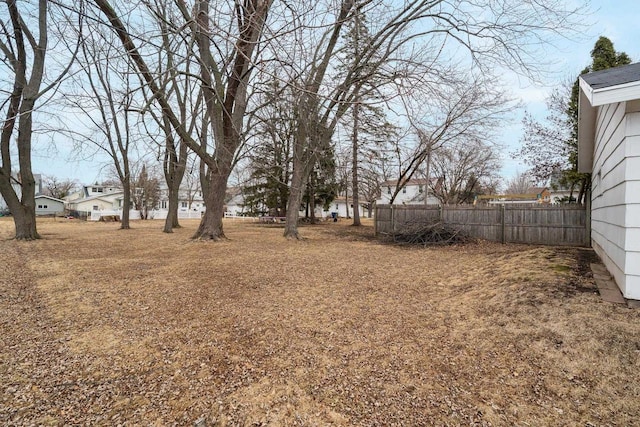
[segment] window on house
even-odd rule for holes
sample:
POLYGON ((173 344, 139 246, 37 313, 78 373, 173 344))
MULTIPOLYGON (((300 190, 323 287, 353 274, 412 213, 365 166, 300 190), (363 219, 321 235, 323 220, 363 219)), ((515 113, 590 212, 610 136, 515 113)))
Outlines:
POLYGON ((406 194, 407 190, 406 191, 406 187, 403 187, 402 192, 404 194, 406 194))
POLYGON ((167 201, 163 200, 161 203, 161 208, 163 209, 167 209, 167 201))
POLYGON ((102 187, 98 187, 97 190, 98 193, 103 193, 104 189, 102 187))
POLYGON ((43 208, 42 205, 38 205, 38 209, 42 209, 43 208))
POLYGON ((93 205, 92 209, 95 211, 99 210, 99 206, 97 205, 93 205))
POLYGON ((48 205, 42 205, 43 207, 43 209, 47 209, 48 207, 48 205))
POLYGON ((339 206, 337 203, 335 206, 336 211, 338 208, 339 210, 339 206))
POLYGON ((421 185, 420 184, 418 188, 419 192, 419 193, 423 193, 423 186, 421 185))
POLYGON ((188 207, 188 203, 183 201, 182 203, 181 201, 181 206, 182 208, 186 208, 188 207))
POLYGON ((92 192, 97 192, 97 188, 96 187, 92 187, 92 192))
POLYGON ((390 194, 391 194, 391 187, 387 187, 387 193, 390 194))

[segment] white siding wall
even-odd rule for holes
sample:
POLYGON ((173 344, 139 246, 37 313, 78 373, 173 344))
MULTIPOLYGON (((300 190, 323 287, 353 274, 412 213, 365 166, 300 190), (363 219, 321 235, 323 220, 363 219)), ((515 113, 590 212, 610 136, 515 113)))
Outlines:
POLYGON ((640 299, 640 110, 637 103, 622 103, 603 105, 599 108, 597 117, 593 173, 592 174, 592 242, 594 248, 614 277, 626 298, 640 299))
POLYGON ((36 215, 43 215, 64 214, 64 203, 58 201, 45 198, 36 198, 36 215))
POLYGON ((625 265, 626 281, 626 297, 634 299, 640 299, 640 101, 627 102, 626 136, 625 140, 626 174, 625 179, 626 201, 625 226, 627 231, 625 243, 626 255, 625 265))
MULTIPOLYGON (((424 204, 424 199, 419 187, 423 187, 424 192, 424 186, 416 185, 406 185, 398 194, 394 200, 394 204, 398 205, 401 204, 424 204)), ((383 185, 381 188, 381 197, 378 201, 378 204, 389 204, 390 198, 395 190, 394 186, 383 185)), ((428 202, 428 204, 439 204, 438 199, 434 197, 430 191, 428 202)))

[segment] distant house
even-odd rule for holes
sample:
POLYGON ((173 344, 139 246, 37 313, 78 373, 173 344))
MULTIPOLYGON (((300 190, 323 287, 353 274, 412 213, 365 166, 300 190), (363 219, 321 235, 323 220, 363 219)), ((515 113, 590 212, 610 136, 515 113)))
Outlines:
POLYGON ((243 216, 246 212, 244 202, 244 198, 241 187, 229 187, 226 192, 225 199, 225 215, 230 216, 243 216))
POLYGON ((492 205, 503 205, 507 204, 520 205, 530 205, 549 204, 551 203, 552 195, 548 187, 529 187, 525 193, 517 194, 499 194, 479 195, 475 197, 474 204, 485 203, 492 205))
POLYGON ((629 65, 586 74, 579 77, 578 171, 591 174, 591 239, 593 248, 599 255, 625 297, 631 299, 640 299, 640 63, 629 65))
MULTIPOLYGON (((424 204, 425 202, 426 186, 427 180, 414 178, 404 182, 404 185, 394 200, 394 204, 403 204, 407 205, 414 204, 424 204)), ((378 204, 389 204, 398 184, 398 180, 389 180, 383 182, 381 185, 381 193, 380 198, 375 202, 378 204)), ((432 205, 440 204, 439 200, 429 191, 429 193, 427 204, 432 205)), ((437 185, 437 179, 432 179, 431 181, 432 185, 437 185)))
POLYGON ((64 214, 65 210, 65 204, 64 200, 59 199, 44 195, 36 195, 35 198, 35 205, 36 215, 40 216, 47 215, 60 215, 64 214))
POLYGON ((551 174, 549 185, 550 197, 551 204, 570 203, 575 203, 578 196, 579 189, 566 184, 562 181, 562 171, 558 170, 551 174))
POLYGON ((72 202, 76 200, 99 196, 108 196, 117 193, 122 194, 123 192, 121 186, 112 184, 96 184, 90 185, 84 185, 81 189, 76 192, 71 194, 65 198, 67 202, 72 202))
MULTIPOLYGON (((178 192, 178 213, 197 213, 196 217, 206 210, 202 192, 198 184, 190 186, 183 182, 178 192)), ((168 188, 165 181, 160 184, 160 195, 158 204, 155 208, 157 212, 154 213, 154 218, 162 219, 166 218, 166 212, 168 211, 169 199, 168 188)))
POLYGON ((66 203, 69 210, 90 215, 94 211, 101 211, 106 210, 110 211, 122 209, 123 191, 118 192, 114 192, 107 194, 90 196, 85 198, 75 199, 66 203))
POLYGON ((530 194, 535 195, 535 199, 537 203, 544 204, 549 204, 551 201, 551 193, 548 187, 531 187, 527 189, 527 193, 530 194))
MULTIPOLYGON (((337 216, 345 218, 348 217, 353 217, 354 213, 354 207, 352 198, 342 197, 336 197, 332 202, 328 210, 322 212, 321 214, 323 218, 329 217, 333 212, 337 213, 337 216)), ((364 207, 365 203, 360 203, 358 209, 359 207, 359 215, 361 218, 365 217, 365 213, 366 211, 364 207)))

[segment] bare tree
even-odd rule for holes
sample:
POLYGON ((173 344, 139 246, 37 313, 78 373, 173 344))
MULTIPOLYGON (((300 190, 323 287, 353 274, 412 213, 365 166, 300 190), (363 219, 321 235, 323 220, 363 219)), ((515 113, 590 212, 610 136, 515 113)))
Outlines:
MULTIPOLYGON (((394 201, 406 183, 415 176, 424 173, 431 185, 431 159, 441 149, 458 147, 463 143, 490 139, 497 128, 503 123, 505 115, 513 106, 500 90, 492 89, 486 77, 465 77, 461 75, 454 79, 448 77, 436 88, 427 86, 426 93, 420 93, 419 86, 413 93, 413 99, 404 99, 404 107, 410 124, 409 129, 394 145, 393 152, 396 158, 397 166, 396 184, 390 199, 390 204, 394 201), (417 102, 419 106, 412 105, 417 102)), ((467 150, 473 150, 475 146, 470 146, 467 150)))
POLYGON ((137 175, 133 181, 134 183, 132 195, 132 199, 134 207, 140 214, 140 218, 144 220, 149 218, 149 210, 153 210, 158 204, 160 197, 159 179, 153 172, 153 168, 148 168, 146 163, 143 163, 139 173, 137 175), (148 173, 150 169, 152 172, 148 173))
POLYGON ((173 2, 183 17, 181 22, 173 22, 196 46, 190 54, 197 58, 204 99, 210 127, 211 144, 204 138, 205 130, 201 132, 199 141, 191 136, 185 126, 173 112, 165 90, 151 71, 131 32, 107 0, 94 0, 118 36, 174 130, 202 160, 202 176, 207 210, 195 237, 214 239, 223 238, 222 224, 223 196, 228 179, 244 140, 248 101, 254 70, 271 61, 288 70, 288 84, 295 83, 298 93, 295 108, 297 122, 293 152, 293 165, 287 212, 286 237, 297 238, 298 209, 311 172, 320 154, 328 150, 338 121, 359 97, 365 95, 366 82, 382 76, 389 86, 413 76, 427 86, 436 88, 453 67, 448 65, 466 60, 483 71, 497 65, 517 68, 526 74, 534 74, 531 58, 534 48, 542 44, 549 33, 564 33, 574 25, 575 11, 564 9, 560 3, 506 1, 478 3, 474 1, 434 2, 427 0, 412 2, 342 0, 337 7, 332 3, 277 4, 276 11, 291 15, 278 15, 267 23, 267 12, 273 8, 270 0, 253 0, 216 4, 201 0, 191 9, 181 0, 173 2), (371 23, 371 39, 341 77, 336 79, 336 60, 343 49, 340 39, 345 24, 365 8, 371 23), (463 59, 458 52, 461 45, 469 55, 463 59))
POLYGON ((534 182, 531 176, 527 173, 522 173, 518 172, 506 182, 505 194, 525 194, 529 188, 531 188, 534 182))
POLYGON ((185 125, 173 112, 165 90, 151 71, 130 33, 131 29, 126 26, 108 0, 93 0, 109 21, 111 27, 120 39, 125 51, 136 65, 138 72, 176 132, 202 160, 203 168, 201 175, 205 202, 207 208, 194 238, 217 240, 224 237, 222 220, 227 182, 236 160, 236 154, 243 142, 242 128, 247 106, 248 88, 253 69, 253 61, 272 0, 261 0, 235 1, 227 10, 216 9, 215 13, 210 12, 210 0, 197 0, 192 10, 181 0, 176 0, 175 4, 183 18, 185 24, 177 26, 189 28, 197 49, 189 53, 196 56, 199 67, 199 76, 213 141, 212 153, 207 152, 207 142, 202 134, 200 141, 195 140, 189 133, 185 125), (229 48, 227 52, 222 51, 223 47, 229 48), (219 22, 212 20, 218 18, 219 22))
POLYGON ((438 177, 437 182, 429 184, 433 193, 443 205, 472 203, 475 196, 487 192, 493 192, 500 165, 498 155, 491 145, 478 140, 463 142, 451 147, 442 147, 433 154, 433 174, 438 177))
POLYGON ((63 199, 74 192, 78 187, 78 183, 76 180, 66 179, 61 180, 54 176, 43 176, 43 194, 59 199, 63 199))
MULTIPOLYGON (((40 237, 36 229, 35 206, 35 183, 31 161, 33 126, 33 116, 39 100, 56 88, 67 73, 73 59, 55 76, 54 69, 47 69, 47 55, 49 51, 49 1, 39 0, 36 6, 26 2, 21 5, 23 9, 19 9, 17 0, 3 1, 6 6, 8 22, 4 22, 4 15, 0 20, 0 50, 2 57, 0 72, 8 78, 1 78, 3 85, 11 86, 0 91, 8 96, 0 105, 0 110, 5 116, 0 136, 0 193, 5 200, 13 216, 15 228, 15 238, 19 240, 34 240, 40 237), (14 173, 13 168, 16 155, 19 171, 14 173), (12 153, 12 140, 14 140, 16 152, 12 153), (52 76, 55 77, 45 84, 45 79, 52 76), (20 187, 18 193, 14 189, 14 184, 20 187)), ((64 22, 66 17, 61 16, 57 18, 64 22)))
MULTIPOLYGON (((193 47, 193 40, 185 39, 182 33, 182 28, 178 28, 170 23, 181 20, 180 12, 171 7, 171 0, 158 0, 154 2, 144 2, 148 12, 153 18, 152 22, 157 26, 157 59, 154 71, 159 86, 166 95, 167 101, 174 106, 173 110, 187 132, 197 141, 196 132, 207 126, 206 114, 204 114, 202 92, 199 81, 194 75, 198 66, 194 56, 190 54, 193 47)), ((149 112, 156 126, 162 131, 158 138, 158 149, 162 152, 158 157, 162 159, 164 177, 167 185, 168 195, 168 210, 163 229, 164 233, 171 233, 173 229, 180 227, 178 216, 178 207, 180 189, 186 171, 189 152, 187 142, 174 129, 166 110, 156 108, 152 100, 155 95, 146 92, 149 108, 144 111, 149 112)))
MULTIPOLYGON (((433 94, 445 100, 447 95, 453 95, 459 106, 451 105, 449 112, 461 117, 466 114, 460 94, 447 94, 436 90, 449 77, 455 78, 459 69, 449 65, 461 63, 460 57, 450 63, 451 50, 466 50, 472 64, 486 72, 492 66, 500 65, 532 74, 537 70, 528 56, 534 47, 544 42, 545 35, 563 31, 577 12, 562 8, 559 4, 525 3, 511 0, 497 3, 464 1, 446 2, 421 1, 398 3, 343 0, 333 22, 312 49, 311 59, 304 68, 300 97, 297 106, 299 117, 297 140, 294 146, 294 163, 285 237, 298 239, 296 210, 290 207, 298 205, 303 186, 317 156, 330 142, 336 123, 350 106, 365 94, 366 82, 374 79, 390 86, 400 80, 417 82, 433 90, 433 94), (370 41, 362 48, 358 59, 349 64, 349 70, 340 80, 330 73, 330 65, 343 47, 337 42, 346 22, 358 15, 362 7, 371 18, 370 41)), ((449 128, 449 116, 444 116, 438 129, 434 129, 431 136, 436 137, 444 130, 449 128)), ((415 161, 404 173, 407 180, 418 167, 415 161)), ((419 165, 424 162, 425 151, 414 156, 419 165)), ((486 80, 476 78, 475 83, 486 84, 486 80)), ((384 94, 379 85, 377 90, 384 94)))
POLYGON ((76 128, 69 130, 78 142, 80 151, 89 145, 99 152, 107 155, 123 190, 122 215, 120 229, 130 229, 129 213, 131 205, 132 183, 133 176, 132 170, 135 142, 141 137, 134 134, 136 120, 139 116, 140 106, 144 101, 140 92, 137 88, 137 80, 128 57, 121 54, 112 34, 94 23, 82 40, 82 48, 78 60, 78 66, 82 71, 75 76, 77 81, 75 93, 67 98, 67 102, 90 124, 86 129, 76 128))

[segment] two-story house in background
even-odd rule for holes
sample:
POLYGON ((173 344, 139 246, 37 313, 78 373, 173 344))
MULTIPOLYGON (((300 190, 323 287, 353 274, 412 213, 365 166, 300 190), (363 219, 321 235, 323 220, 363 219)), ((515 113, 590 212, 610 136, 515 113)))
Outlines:
MULTIPOLYGON (((427 179, 415 178, 407 181, 395 198, 393 204, 401 204, 408 205, 425 204, 425 196, 427 193, 427 179)), ((396 189, 398 182, 397 180, 386 180, 381 185, 381 193, 380 198, 375 202, 378 204, 388 204, 396 189)), ((440 204, 439 200, 429 191, 427 200, 427 204, 432 205, 436 205, 440 204)), ((431 178, 431 185, 437 185, 437 179, 431 178)))

